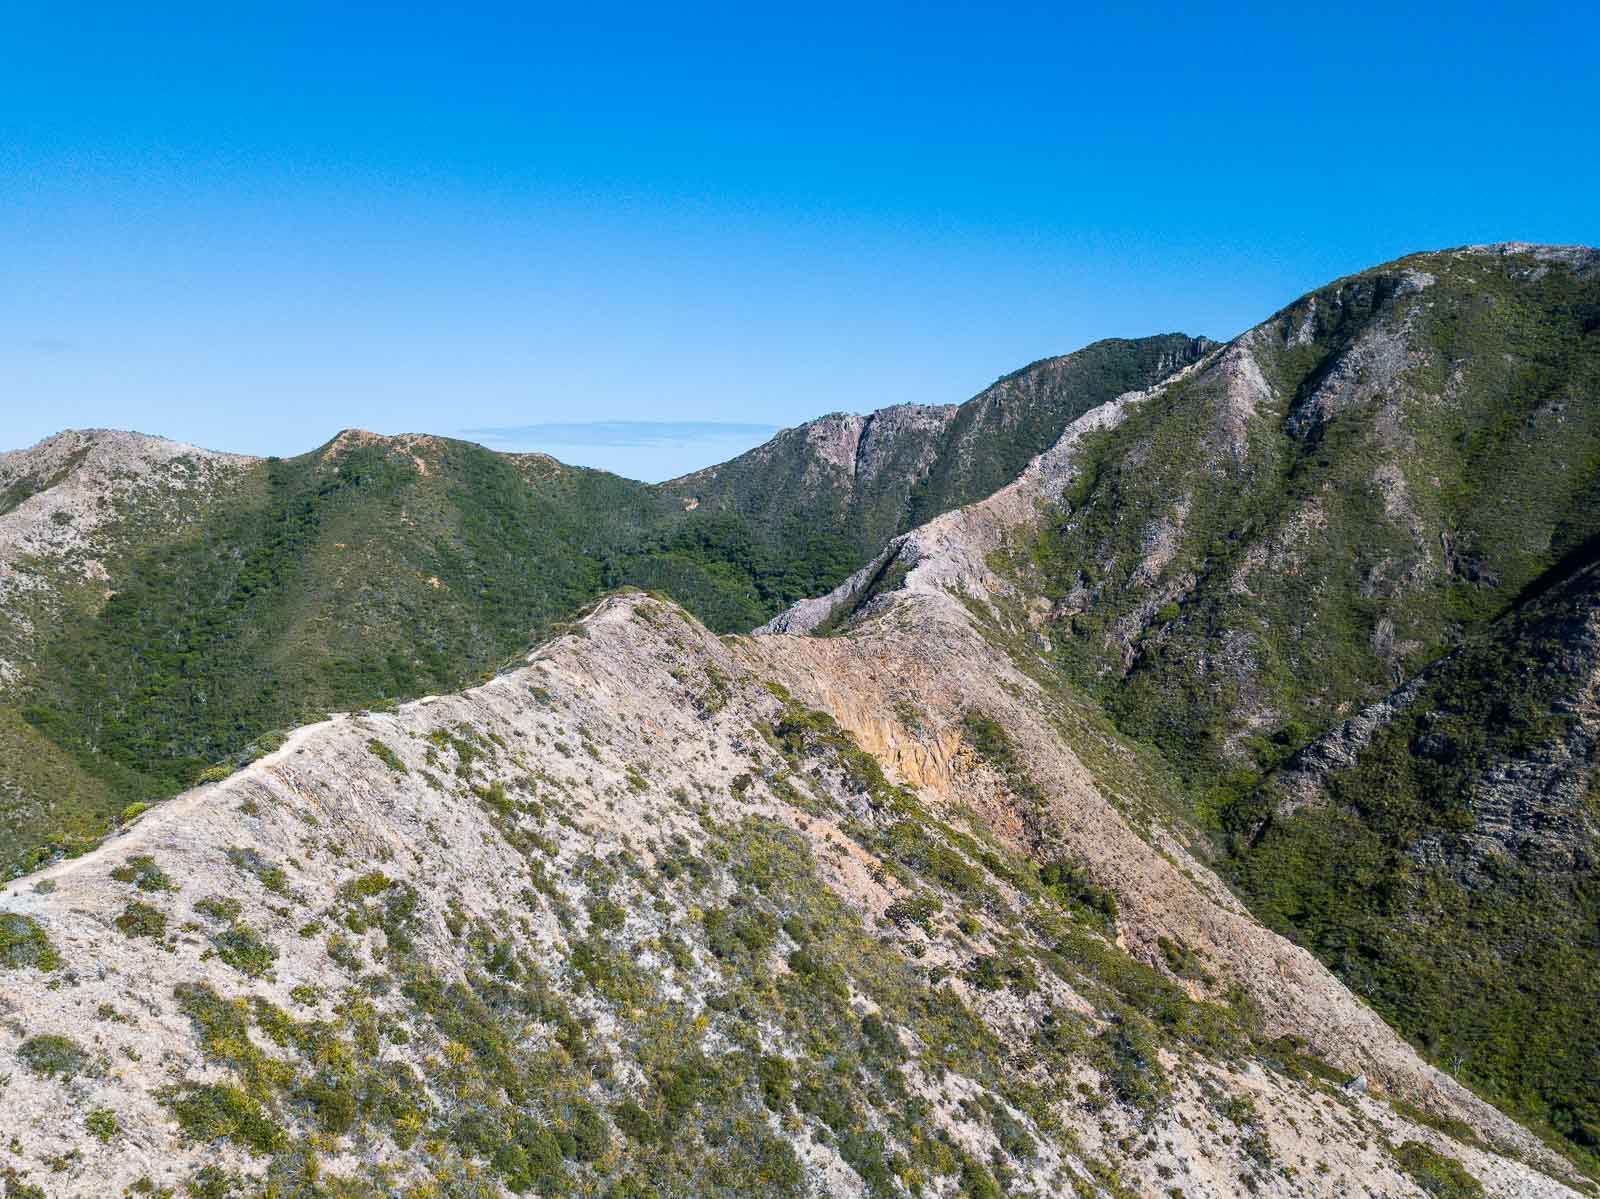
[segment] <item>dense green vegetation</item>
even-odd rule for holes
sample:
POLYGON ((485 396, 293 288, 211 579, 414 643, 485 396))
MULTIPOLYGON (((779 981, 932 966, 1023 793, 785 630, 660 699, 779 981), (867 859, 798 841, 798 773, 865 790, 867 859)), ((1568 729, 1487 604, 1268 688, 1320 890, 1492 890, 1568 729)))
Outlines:
POLYGON ((1462 1167, 1460 1163, 1440 1153, 1427 1144, 1413 1140, 1405 1142, 1394 1151, 1395 1160, 1424 1192, 1435 1199, 1480 1199, 1484 1192, 1482 1184, 1462 1167))
POLYGON ((94 843, 120 808, 118 782, 136 792, 139 780, 133 773, 103 760, 71 752, 28 723, 19 710, 0 701, 0 830, 0 873, 8 877, 17 867, 40 861, 55 852, 78 852, 94 843))
POLYGON ((804 514, 786 515, 775 529, 763 530, 749 517, 711 512, 686 518, 605 559, 603 576, 606 586, 631 585, 670 595, 716 631, 742 631, 757 626, 800 599, 828 591, 863 563, 863 553, 858 540, 841 527, 845 522, 816 523, 804 514))
POLYGON ((1478 1090, 1561 1135, 1600 1166, 1600 1083, 1592 1069, 1600 1050, 1600 880, 1594 872, 1592 838, 1600 813, 1600 788, 1584 756, 1558 772, 1567 794, 1540 776, 1539 791, 1506 832, 1481 828, 1480 797, 1487 780, 1558 756, 1577 731, 1582 696, 1600 662, 1594 635, 1584 627, 1600 604, 1600 568, 1590 567, 1440 665, 1415 701, 1380 731, 1352 767, 1328 775, 1326 804, 1283 818, 1274 817, 1271 786, 1242 795, 1223 812, 1224 823, 1241 834, 1226 865, 1260 917, 1305 943, 1429 1055, 1478 1090))

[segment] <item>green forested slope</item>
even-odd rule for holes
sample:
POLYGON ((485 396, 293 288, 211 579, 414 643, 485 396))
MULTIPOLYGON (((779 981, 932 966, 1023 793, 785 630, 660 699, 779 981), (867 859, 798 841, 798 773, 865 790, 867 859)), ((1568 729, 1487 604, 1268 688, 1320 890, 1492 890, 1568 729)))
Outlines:
POLYGON ((957 408, 890 408, 866 418, 829 417, 781 434, 770 443, 722 465, 661 485, 665 493, 698 503, 698 512, 722 518, 758 546, 788 558, 796 536, 807 530, 825 530, 836 542, 836 561, 851 563, 833 577, 825 591, 879 551, 889 539, 939 514, 987 496, 1013 479, 1032 458, 1050 446, 1073 419, 1124 392, 1147 387, 1201 356, 1213 344, 1206 339, 1174 334, 1132 340, 1108 338, 1067 356, 1041 360, 1005 377, 957 408), (847 450, 843 462, 829 456, 847 450))
POLYGON ((497 665, 553 620, 593 596, 601 588, 606 538, 641 524, 653 505, 642 487, 595 472, 565 471, 531 485, 519 462, 465 443, 431 439, 421 449, 375 440, 343 439, 300 459, 266 461, 213 503, 202 523, 176 540, 132 548, 116 569, 117 591, 92 618, 69 621, 41 645, 36 665, 16 694, 28 722, 97 776, 111 779, 111 806, 176 790, 268 731, 325 711, 448 689, 497 665))
POLYGON ((1225 867, 1256 912, 1269 924, 1302 940, 1430 1055, 1482 1091, 1553 1128, 1593 1157, 1600 1152, 1600 962, 1600 765, 1595 759, 1600 722, 1600 566, 1589 566, 1510 615, 1432 668, 1348 761, 1311 749, 1222 813, 1233 838, 1225 867))

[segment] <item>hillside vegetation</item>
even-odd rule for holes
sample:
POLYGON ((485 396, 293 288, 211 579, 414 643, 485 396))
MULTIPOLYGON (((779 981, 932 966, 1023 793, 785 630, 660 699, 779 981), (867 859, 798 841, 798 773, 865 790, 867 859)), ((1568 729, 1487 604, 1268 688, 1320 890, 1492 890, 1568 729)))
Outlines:
POLYGON ((1600 730, 1600 571, 1593 566, 1492 626, 1372 712, 1372 727, 1358 737, 1342 729, 1293 758, 1265 785, 1232 804, 1224 816, 1235 839, 1227 870, 1267 924, 1298 936, 1432 1057, 1517 1111, 1533 1116, 1592 1157, 1600 1152, 1600 1089, 1592 1065, 1600 1056, 1600 883, 1594 854, 1600 825, 1600 787, 1595 756, 1600 730))
POLYGON ((2 897, 0 961, 22 998, 0 1027, 19 1135, 0 1167, 8 1194, 37 1194, 46 1170, 81 1195, 109 1168, 149 1193, 345 1195, 1079 1194, 1568 1196, 1600 1179, 1600 713, 1600 251, 1510 244, 1412 256, 1319 288, 1224 347, 1179 336, 1099 344, 1008 376, 967 404, 821 418, 726 465, 656 487, 443 439, 347 433, 308 456, 257 462, 117 435, 70 434, 0 461, 0 846, 12 873, 64 857, 2 897))

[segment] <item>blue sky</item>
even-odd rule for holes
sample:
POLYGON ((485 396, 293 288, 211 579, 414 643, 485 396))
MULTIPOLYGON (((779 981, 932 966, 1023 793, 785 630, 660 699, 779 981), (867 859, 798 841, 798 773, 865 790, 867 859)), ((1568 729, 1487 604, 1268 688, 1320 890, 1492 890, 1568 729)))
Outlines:
POLYGON ((466 6, 256 5, 12 5, 0 15, 0 449, 29 443, 64 426, 113 425, 249 452, 297 453, 352 425, 388 432, 545 427, 546 448, 565 458, 659 478, 720 458, 763 436, 666 437, 653 446, 549 442, 548 426, 621 421, 785 426, 827 411, 961 400, 1019 364, 1103 337, 1178 330, 1227 338, 1318 283, 1416 249, 1500 239, 1600 241, 1593 16, 1578 6, 1127 6, 1013 5, 466 6))

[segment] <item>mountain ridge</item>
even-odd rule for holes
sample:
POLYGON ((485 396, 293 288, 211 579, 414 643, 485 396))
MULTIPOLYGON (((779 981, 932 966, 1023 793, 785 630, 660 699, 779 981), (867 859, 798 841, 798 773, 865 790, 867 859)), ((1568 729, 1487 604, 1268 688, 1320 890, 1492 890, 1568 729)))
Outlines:
MULTIPOLYGON (((1188 362, 1139 388, 1112 388, 1133 363, 1101 342, 1095 405, 1056 382, 1040 398, 1060 428, 1016 470, 964 448, 997 428, 978 406, 934 414, 913 449, 951 472, 924 488, 937 504, 1003 469, 1005 483, 884 540, 829 592, 794 602, 752 634, 719 637, 666 597, 629 590, 600 599, 471 691, 353 711, 264 744, 170 806, 128 817, 119 836, 0 892, 0 964, 13 1008, 0 1047, 17 1065, 0 1096, 24 1128, 7 1188, 89 1195, 105 1170, 148 1191, 187 1185, 205 1194, 806 1193, 1505 1196, 1594 1193, 1596 1115, 1584 1039, 1600 1000, 1563 978, 1600 977, 1592 936, 1600 599, 1593 562, 1600 251, 1503 245, 1406 257, 1313 291, 1223 347, 1187 339, 1188 362)), ((355 435, 326 463, 342 481, 502 477, 458 442, 375 451, 355 435)), ((866 420, 818 427, 824 453, 786 455, 786 469, 855 476, 866 420)), ((711 519, 774 510, 750 473, 713 498, 711 519)))

